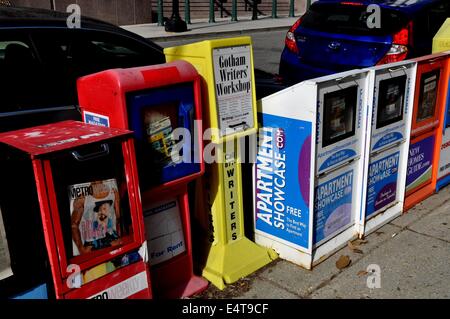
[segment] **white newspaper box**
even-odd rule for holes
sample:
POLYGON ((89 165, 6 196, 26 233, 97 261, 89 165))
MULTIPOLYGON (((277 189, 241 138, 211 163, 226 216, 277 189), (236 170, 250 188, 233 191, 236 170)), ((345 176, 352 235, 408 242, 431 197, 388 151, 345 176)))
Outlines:
POLYGON ((263 246, 273 248, 283 258, 308 269, 354 239, 361 235, 360 215, 365 197, 363 185, 367 171, 367 146, 365 133, 368 125, 368 109, 370 93, 369 70, 360 70, 341 73, 302 82, 260 100, 258 112, 259 132, 257 159, 254 165, 254 194, 255 242, 263 246))
POLYGON ((407 170, 409 145, 414 96, 417 62, 406 61, 370 68, 370 85, 373 89, 370 108, 371 111, 368 130, 368 144, 370 144, 368 174, 364 186, 367 187, 365 204, 361 213, 361 225, 364 225, 364 234, 366 235, 402 214, 405 195, 405 186, 407 170))

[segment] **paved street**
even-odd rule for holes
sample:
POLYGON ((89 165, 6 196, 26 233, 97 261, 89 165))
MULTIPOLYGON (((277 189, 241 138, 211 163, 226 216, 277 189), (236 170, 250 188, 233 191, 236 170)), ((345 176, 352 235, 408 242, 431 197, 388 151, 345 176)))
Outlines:
POLYGON ((214 35, 204 36, 200 39, 191 39, 182 40, 178 38, 174 40, 170 38, 167 38, 171 40, 155 40, 155 42, 165 48, 168 47, 181 45, 214 38, 226 38, 240 36, 251 36, 253 44, 254 63, 256 68, 257 68, 270 73, 278 73, 278 67, 282 50, 284 45, 285 36, 288 28, 285 30, 255 31, 245 32, 244 30, 241 35, 230 35, 222 36, 214 35))

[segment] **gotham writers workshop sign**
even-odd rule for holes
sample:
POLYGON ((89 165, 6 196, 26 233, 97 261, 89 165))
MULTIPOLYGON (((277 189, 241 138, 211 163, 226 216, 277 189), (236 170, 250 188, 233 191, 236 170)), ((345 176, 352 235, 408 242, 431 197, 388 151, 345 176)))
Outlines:
POLYGON ((252 98, 252 76, 251 55, 250 46, 241 46, 221 48, 217 48, 213 50, 214 71, 216 99, 218 111, 218 121, 221 137, 230 134, 252 128, 254 124, 252 98))

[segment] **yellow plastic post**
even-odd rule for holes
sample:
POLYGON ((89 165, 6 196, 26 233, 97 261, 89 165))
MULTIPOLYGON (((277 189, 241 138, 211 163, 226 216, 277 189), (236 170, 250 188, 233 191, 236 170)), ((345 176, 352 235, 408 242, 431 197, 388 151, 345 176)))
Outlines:
POLYGON ((442 52, 450 50, 450 18, 448 18, 444 23, 436 34, 433 39, 432 52, 435 53, 442 52))
POLYGON ((214 128, 211 132, 211 140, 218 162, 206 165, 206 173, 197 184, 196 194, 197 198, 195 214, 205 233, 204 237, 207 243, 203 252, 202 275, 220 289, 224 289, 226 284, 232 283, 252 273, 271 262, 277 255, 273 250, 261 247, 244 236, 244 217, 242 191, 242 171, 239 138, 252 134, 257 134, 256 99, 254 84, 253 59, 250 36, 226 39, 210 40, 164 49, 167 62, 182 59, 191 63, 203 78, 204 111, 205 128, 214 128))

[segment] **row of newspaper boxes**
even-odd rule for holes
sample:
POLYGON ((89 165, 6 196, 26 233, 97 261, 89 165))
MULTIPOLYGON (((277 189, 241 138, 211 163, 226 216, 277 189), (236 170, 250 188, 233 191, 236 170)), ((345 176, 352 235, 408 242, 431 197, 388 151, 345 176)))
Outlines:
POLYGON ((450 56, 446 53, 360 70, 350 71, 303 82, 264 98, 256 103, 251 40, 245 37, 201 42, 165 49, 167 64, 145 67, 109 70, 78 79, 78 94, 84 122, 68 121, 0 134, 0 169, 4 182, 0 186, 0 288, 2 297, 29 298, 37 297, 76 298, 179 298, 196 294, 206 289, 209 280, 220 289, 252 273, 278 257, 291 261, 308 269, 356 237, 363 237, 404 212, 448 183, 450 179, 450 110, 447 98, 450 56), (250 157, 253 190, 245 189, 243 162, 250 157), (244 216, 252 216, 253 232, 245 234, 244 216))

